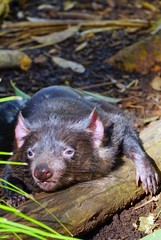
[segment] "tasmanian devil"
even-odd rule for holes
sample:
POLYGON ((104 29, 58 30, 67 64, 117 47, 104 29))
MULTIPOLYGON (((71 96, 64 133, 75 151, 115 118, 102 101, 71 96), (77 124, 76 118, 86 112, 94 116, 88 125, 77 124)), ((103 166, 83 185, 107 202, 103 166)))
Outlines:
MULTIPOLYGON (((33 192, 42 191, 51 192, 58 188, 66 186, 74 182, 80 182, 104 176, 110 171, 114 164, 119 153, 121 153, 132 159, 136 166, 136 182, 142 182, 142 186, 145 191, 155 195, 159 179, 158 173, 153 164, 153 161, 144 150, 140 139, 128 119, 122 112, 105 101, 99 100, 93 98, 85 97, 70 88, 61 86, 56 86, 43 89, 33 96, 21 110, 17 119, 17 123, 15 129, 15 145, 13 157, 9 161, 27 162, 27 166, 6 165, 3 174, 3 178, 28 192, 33 192)), ((16 193, 6 189, 5 191, 12 204, 16 204, 23 199, 16 193)))

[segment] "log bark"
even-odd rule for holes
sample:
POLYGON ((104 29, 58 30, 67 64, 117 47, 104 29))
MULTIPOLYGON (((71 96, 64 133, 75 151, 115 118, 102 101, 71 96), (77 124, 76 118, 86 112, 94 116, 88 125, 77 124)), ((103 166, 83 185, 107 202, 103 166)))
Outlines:
MULTIPOLYGON (((52 213, 71 231, 73 235, 79 235, 93 229, 99 224, 110 218, 115 213, 126 206, 131 204, 145 194, 141 187, 137 187, 135 183, 135 167, 133 162, 128 159, 123 158, 123 164, 111 173, 111 174, 104 178, 75 185, 64 190, 53 193, 46 193, 38 194, 36 198, 45 208, 30 200, 19 206, 19 210, 34 218, 39 220, 61 233, 67 234, 60 224, 55 220, 51 214, 46 211, 45 207, 52 213)), ((157 121, 141 132, 140 136, 143 141, 146 150, 150 156, 154 159, 161 171, 161 121, 157 121)), ((12 214, 5 214, 6 218, 16 222, 24 223, 27 225, 31 225, 31 223, 27 222, 12 214)))

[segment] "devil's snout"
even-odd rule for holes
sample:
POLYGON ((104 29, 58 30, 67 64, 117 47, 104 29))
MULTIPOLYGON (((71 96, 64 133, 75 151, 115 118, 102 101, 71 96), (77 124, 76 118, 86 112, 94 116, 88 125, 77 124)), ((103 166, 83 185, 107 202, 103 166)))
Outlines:
POLYGON ((34 171, 34 176, 41 181, 45 181, 49 179, 51 176, 52 178, 53 173, 52 175, 52 171, 51 171, 46 163, 41 163, 43 164, 39 164, 38 167, 37 165, 34 171))

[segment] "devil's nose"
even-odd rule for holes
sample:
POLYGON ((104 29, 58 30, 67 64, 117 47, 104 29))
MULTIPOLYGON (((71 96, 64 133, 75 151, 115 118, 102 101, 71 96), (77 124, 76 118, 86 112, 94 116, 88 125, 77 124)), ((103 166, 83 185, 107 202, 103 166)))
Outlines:
POLYGON ((49 179, 53 175, 47 164, 40 164, 37 166, 36 167, 34 171, 34 176, 38 179, 42 181, 45 181, 49 179))

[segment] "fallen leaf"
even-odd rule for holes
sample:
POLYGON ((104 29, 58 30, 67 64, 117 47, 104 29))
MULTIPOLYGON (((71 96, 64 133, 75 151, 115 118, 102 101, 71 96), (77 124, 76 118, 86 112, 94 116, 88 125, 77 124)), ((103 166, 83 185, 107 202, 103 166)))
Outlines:
POLYGON ((160 9, 158 9, 152 4, 147 2, 143 2, 142 4, 143 8, 149 9, 150 10, 154 12, 156 12, 160 9))
POLYGON ((161 91, 161 76, 156 76, 151 82, 150 84, 153 89, 156 90, 161 91))
POLYGON ((75 7, 75 5, 78 3, 75 1, 66 0, 64 3, 64 11, 68 11, 75 7))
POLYGON ((30 22, 32 26, 32 23, 38 24, 37 23, 39 24, 42 23, 42 25, 45 21, 46 23, 46 18, 30 17, 26 17, 27 21, 28 19, 28 24, 30 22))
POLYGON ((73 70, 75 72, 80 73, 84 73, 85 71, 85 67, 82 65, 78 63, 64 59, 65 58, 56 57, 52 57, 53 62, 59 66, 63 68, 68 69, 66 68, 73 70))
POLYGON ((148 217, 139 217, 140 225, 138 229, 141 231, 145 232, 146 233, 151 233, 152 231, 156 226, 155 222, 154 224, 155 220, 155 215, 151 213, 150 213, 148 217))
POLYGON ((42 4, 40 5, 39 5, 37 9, 39 10, 50 9, 55 9, 55 7, 53 5, 49 4, 42 4))
POLYGON ((10 1, 11 0, 1 0, 0 3, 0 16, 6 17, 6 15, 7 17, 10 9, 9 5, 10 1))
POLYGON ((42 54, 38 55, 38 56, 34 58, 33 62, 37 64, 41 64, 42 65, 47 62, 47 57, 42 54))
POLYGON ((77 49, 76 47, 75 52, 77 52, 83 50, 86 46, 87 48, 88 42, 86 42, 88 41, 84 42, 77 46, 77 49))
POLYGON ((121 83, 116 83, 115 86, 116 84, 117 88, 122 89, 120 90, 125 90, 126 87, 125 84, 121 83))
POLYGON ((38 43, 47 44, 54 44, 62 42, 67 39, 71 37, 76 34, 79 30, 80 27, 78 26, 74 27, 71 27, 65 30, 59 32, 55 32, 44 36, 32 36, 32 39, 38 42, 38 43))
POLYGON ((82 36, 87 35, 87 34, 103 32, 108 31, 119 29, 121 27, 104 27, 102 28, 92 28, 84 31, 79 34, 82 36))
POLYGON ((147 124, 155 121, 159 119, 159 116, 154 116, 144 119, 144 124, 147 124))
POLYGON ((155 66, 157 65, 157 66, 161 65, 161 36, 157 35, 156 35, 145 39, 133 44, 130 46, 126 47, 118 52, 113 56, 110 58, 105 60, 108 64, 112 65, 126 71, 132 72, 133 70, 142 74, 146 74, 152 71, 154 72, 156 70, 155 66))

